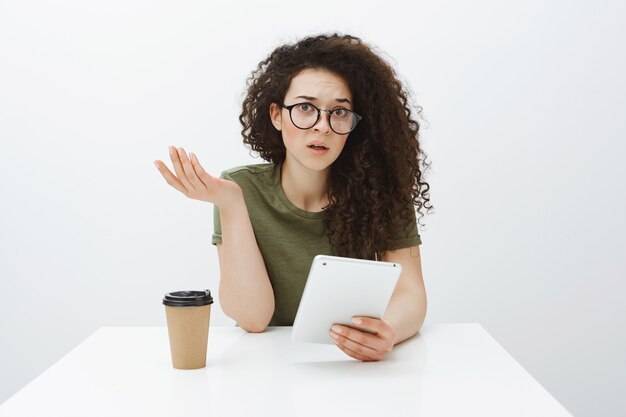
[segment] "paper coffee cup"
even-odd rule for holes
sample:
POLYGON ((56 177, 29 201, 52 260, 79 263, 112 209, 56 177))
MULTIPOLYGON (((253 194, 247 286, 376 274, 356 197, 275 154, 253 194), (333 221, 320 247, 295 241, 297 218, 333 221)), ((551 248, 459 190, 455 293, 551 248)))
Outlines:
POLYGON ((166 294, 162 300, 165 307, 169 337, 172 362, 174 369, 198 369, 206 366, 206 360, 211 304, 214 302, 208 289, 204 291, 179 291, 166 294))

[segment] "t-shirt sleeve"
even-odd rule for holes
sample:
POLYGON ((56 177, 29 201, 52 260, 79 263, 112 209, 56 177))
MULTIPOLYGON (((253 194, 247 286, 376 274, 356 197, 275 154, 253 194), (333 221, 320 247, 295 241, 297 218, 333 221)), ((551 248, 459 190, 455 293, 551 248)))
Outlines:
POLYGON ((222 242, 222 238, 221 225, 219 211, 218 207, 215 204, 213 207, 213 220, 214 230, 212 235, 212 239, 211 241, 213 245, 221 244, 222 242))
POLYGON ((422 241, 418 231, 415 213, 411 207, 412 216, 411 217, 412 221, 407 225, 405 219, 398 215, 396 222, 392 226, 395 231, 394 234, 394 239, 386 250, 395 250, 403 248, 421 245, 422 241))
MULTIPOLYGON (((222 242, 221 220, 220 219, 219 208, 215 204, 213 207, 213 228, 214 228, 211 241, 213 245, 221 244, 222 242)), ((220 176, 220 179, 226 179, 226 175, 223 171, 220 176)))

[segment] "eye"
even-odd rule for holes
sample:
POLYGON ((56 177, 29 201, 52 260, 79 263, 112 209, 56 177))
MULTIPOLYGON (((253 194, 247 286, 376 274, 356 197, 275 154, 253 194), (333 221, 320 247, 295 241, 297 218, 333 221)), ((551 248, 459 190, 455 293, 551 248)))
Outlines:
POLYGON ((307 103, 301 103, 296 106, 296 109, 300 111, 305 113, 314 111, 314 107, 311 104, 307 103))
POLYGON ((333 114, 339 117, 344 117, 348 114, 348 110, 343 108, 338 108, 333 110, 333 114))

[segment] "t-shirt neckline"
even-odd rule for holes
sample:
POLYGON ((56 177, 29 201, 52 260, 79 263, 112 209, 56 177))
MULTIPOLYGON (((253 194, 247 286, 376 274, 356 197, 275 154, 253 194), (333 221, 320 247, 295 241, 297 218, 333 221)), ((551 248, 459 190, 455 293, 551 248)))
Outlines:
POLYGON ((311 219, 323 219, 326 215, 326 211, 312 212, 304 210, 296 206, 290 202, 283 190, 281 183, 281 169, 282 163, 278 163, 280 164, 275 164, 273 176, 274 187, 276 194, 278 198, 289 211, 301 217, 311 219))

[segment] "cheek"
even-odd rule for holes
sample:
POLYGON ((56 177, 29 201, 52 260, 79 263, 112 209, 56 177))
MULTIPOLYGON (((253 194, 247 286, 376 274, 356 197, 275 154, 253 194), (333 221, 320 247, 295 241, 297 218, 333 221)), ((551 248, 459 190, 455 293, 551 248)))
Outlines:
POLYGON ((340 146, 338 148, 339 152, 337 153, 341 153, 343 150, 347 141, 347 137, 341 137, 338 142, 340 146))
POLYGON ((306 132, 296 127, 290 122, 289 123, 283 124, 283 132, 287 134, 291 137, 296 137, 300 136, 306 132))
POLYGON ((302 138, 306 132, 299 129, 292 125, 286 125, 288 126, 283 125, 282 134, 284 144, 288 148, 292 146, 296 145, 300 142, 302 142, 302 138))

